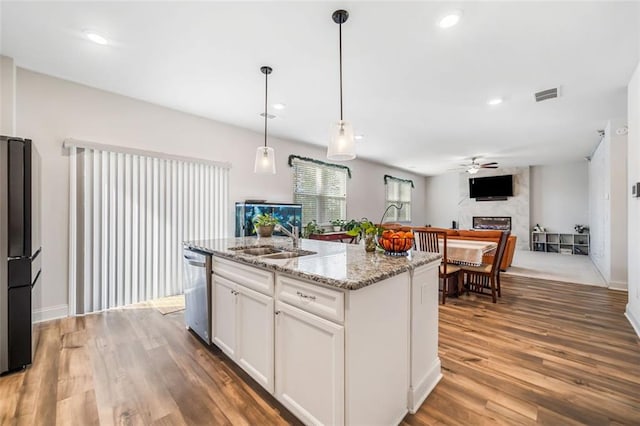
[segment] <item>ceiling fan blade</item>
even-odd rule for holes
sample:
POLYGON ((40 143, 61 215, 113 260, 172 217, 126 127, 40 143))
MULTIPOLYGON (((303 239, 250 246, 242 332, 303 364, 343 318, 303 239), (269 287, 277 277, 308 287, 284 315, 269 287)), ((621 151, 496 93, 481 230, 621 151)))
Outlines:
POLYGON ((496 165, 482 165, 481 168, 495 169, 499 167, 496 165))
POLYGON ((498 163, 496 162, 488 162, 490 163, 485 163, 481 165, 483 166, 487 166, 496 165, 497 167, 498 163))

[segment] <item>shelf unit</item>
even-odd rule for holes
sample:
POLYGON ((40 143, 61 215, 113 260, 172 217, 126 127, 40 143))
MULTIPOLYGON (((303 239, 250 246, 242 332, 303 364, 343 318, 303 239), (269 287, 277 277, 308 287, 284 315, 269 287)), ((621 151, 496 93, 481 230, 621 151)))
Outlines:
POLYGON ((585 233, 581 234, 571 233, 534 232, 532 231, 531 246, 531 251, 537 251, 566 254, 585 255, 589 255, 589 234, 585 233))

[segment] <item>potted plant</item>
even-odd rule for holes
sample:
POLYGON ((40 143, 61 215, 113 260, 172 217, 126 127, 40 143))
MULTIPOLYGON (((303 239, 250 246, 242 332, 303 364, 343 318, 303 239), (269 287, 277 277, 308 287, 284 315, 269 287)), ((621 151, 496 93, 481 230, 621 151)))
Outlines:
POLYGON ((278 219, 268 213, 255 215, 252 221, 254 224, 254 228, 257 234, 261 237, 271 237, 274 229, 275 225, 279 223, 278 219))
POLYGON ((343 228, 346 223, 346 221, 342 219, 333 219, 335 220, 331 220, 330 222, 333 227, 333 231, 336 232, 343 230, 343 228))
POLYGON ((356 236, 360 235, 364 242, 365 250, 367 252, 374 252, 376 248, 376 238, 379 233, 381 229, 364 217, 360 222, 348 231, 346 233, 351 236, 356 236))
POLYGON ((356 227, 357 226, 359 226, 360 222, 354 219, 352 219, 345 223, 344 228, 345 231, 349 231, 356 227))
POLYGON ((312 234, 320 234, 324 233, 324 230, 318 226, 317 221, 313 220, 309 222, 303 227, 302 236, 303 238, 307 238, 312 234))

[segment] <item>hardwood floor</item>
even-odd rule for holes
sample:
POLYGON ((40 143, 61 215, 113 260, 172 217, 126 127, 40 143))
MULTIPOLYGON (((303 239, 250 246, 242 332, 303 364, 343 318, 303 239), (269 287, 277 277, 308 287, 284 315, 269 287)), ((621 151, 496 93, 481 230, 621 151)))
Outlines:
MULTIPOLYGON (((494 305, 489 297, 475 295, 447 299, 447 305, 440 307, 440 352, 444 378, 415 415, 406 415, 404 425, 447 424, 538 424, 561 425, 586 424, 640 424, 640 343, 623 315, 627 294, 602 288, 513 277, 502 279, 503 297, 494 305)), ((0 424, 88 425, 133 424, 216 424, 257 425, 298 423, 292 415, 216 349, 208 350, 184 327, 182 313, 162 315, 154 309, 126 309, 41 324, 36 327, 38 347, 34 364, 27 371, 0 378, 0 424)))
POLYGON ((504 276, 502 280, 502 296, 495 305, 488 296, 473 295, 447 300, 447 305, 440 307, 439 348, 444 377, 417 413, 405 418, 405 424, 415 425, 432 424, 537 424, 560 425, 589 424, 594 425, 621 424, 640 425, 640 344, 631 326, 623 315, 628 294, 597 287, 504 276))

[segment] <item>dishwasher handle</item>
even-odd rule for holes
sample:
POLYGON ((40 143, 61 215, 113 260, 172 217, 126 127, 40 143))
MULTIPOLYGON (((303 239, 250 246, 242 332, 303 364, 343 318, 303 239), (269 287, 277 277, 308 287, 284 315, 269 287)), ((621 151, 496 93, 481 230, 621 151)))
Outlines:
POLYGON ((206 268, 206 264, 203 262, 197 262, 191 259, 195 259, 185 255, 184 254, 184 258, 188 264, 192 266, 206 268))

